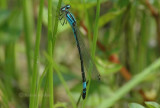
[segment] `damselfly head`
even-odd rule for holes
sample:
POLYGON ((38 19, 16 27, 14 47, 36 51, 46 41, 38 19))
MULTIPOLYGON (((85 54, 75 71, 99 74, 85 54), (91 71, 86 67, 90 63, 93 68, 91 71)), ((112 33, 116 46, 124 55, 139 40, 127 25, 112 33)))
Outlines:
POLYGON ((63 7, 62 6, 61 11, 65 11, 66 9, 67 8, 63 7))
POLYGON ((71 6, 70 5, 66 5, 66 7, 68 10, 71 6))
POLYGON ((69 5, 67 5, 63 7, 62 6, 61 11, 65 11, 69 9, 71 6, 69 5))

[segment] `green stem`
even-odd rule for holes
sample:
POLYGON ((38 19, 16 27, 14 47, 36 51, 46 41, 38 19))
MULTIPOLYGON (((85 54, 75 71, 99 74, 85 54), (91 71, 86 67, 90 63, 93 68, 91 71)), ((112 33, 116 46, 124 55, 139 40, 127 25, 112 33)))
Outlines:
MULTIPOLYGON (((48 0, 48 54, 52 59, 52 44, 53 46, 52 41, 52 0, 48 0)), ((51 65, 49 68, 48 75, 49 83, 48 81, 49 89, 49 93, 50 95, 49 100, 50 108, 51 108, 55 107, 52 105, 54 104, 53 101, 54 103, 53 96, 53 70, 51 65)))
POLYGON ((76 108, 76 105, 74 100, 71 94, 71 92, 70 92, 68 87, 67 84, 66 84, 64 79, 58 68, 58 67, 54 61, 53 62, 53 66, 58 75, 58 76, 64 87, 67 93, 72 104, 72 107, 75 108, 76 108))
POLYGON ((88 10, 86 7, 86 2, 88 1, 84 0, 83 1, 83 5, 85 12, 86 20, 88 31, 88 33, 89 45, 92 46, 91 44, 92 42, 92 31, 91 33, 92 29, 91 18, 90 18, 88 10))
POLYGON ((25 37, 26 51, 27 57, 28 67, 29 75, 33 74, 32 73, 31 62, 31 41, 30 37, 34 36, 33 35, 33 30, 34 26, 33 23, 34 25, 33 21, 34 23, 33 19, 32 6, 32 1, 30 0, 23 0, 23 17, 24 27, 25 37))
MULTIPOLYGON (((42 101, 41 108, 46 108, 46 106, 45 106, 47 102, 47 97, 48 99, 47 94, 48 96, 47 92, 48 82, 48 78, 44 79, 46 80, 45 83, 45 85, 43 93, 42 101)), ((48 70, 47 69, 47 71, 48 71, 48 70)))
MULTIPOLYGON (((58 26, 58 17, 55 18, 55 23, 53 33, 53 51, 54 53, 54 49, 56 38, 58 37, 56 37, 58 26)), ((59 11, 62 3, 62 0, 59 0, 57 8, 57 11, 59 11)), ((56 11, 56 16, 58 16, 58 13, 56 11)))
POLYGON ((36 88, 37 90, 36 86, 38 78, 37 65, 39 54, 39 50, 41 35, 42 21, 43 8, 44 4, 44 0, 40 0, 39 16, 38 18, 37 29, 36 40, 35 47, 34 58, 33 71, 32 82, 31 87, 31 91, 30 95, 31 93, 30 102, 30 108, 35 108, 34 102, 35 103, 37 103, 38 97, 37 95, 36 96, 36 97, 33 95, 38 93, 36 93, 36 88))
MULTIPOLYGON (((48 68, 49 66, 47 64, 43 72, 43 73, 39 79, 39 81, 37 89, 37 97, 38 99, 37 98, 36 108, 38 108, 38 100, 40 98, 39 96, 40 88, 44 77, 45 77, 47 70, 48 72, 48 68)), ((44 94, 46 93, 45 89, 44 91, 44 94)), ((43 100, 44 101, 45 101, 44 97, 43 100)), ((46 95, 42 95, 44 96, 46 95)), ((43 102, 42 101, 42 103, 43 103, 43 102)), ((42 106, 41 105, 41 107, 42 107, 42 106)))
POLYGON ((116 92, 111 97, 107 98, 104 100, 103 101, 99 107, 100 108, 108 108, 114 105, 116 101, 117 101, 121 98, 133 88, 141 82, 147 77, 151 75, 156 72, 159 72, 155 70, 160 67, 160 58, 152 64, 147 68, 134 77, 133 78, 132 80, 131 80, 126 84, 122 87, 116 92))
POLYGON ((94 59, 96 49, 96 45, 98 36, 98 24, 100 12, 100 0, 97 0, 97 8, 96 15, 95 24, 93 38, 92 49, 92 53, 91 54, 94 59))
POLYGON ((9 97, 13 97, 13 92, 14 88, 13 90, 11 82, 13 82, 11 81, 13 80, 11 79, 16 77, 15 72, 15 43, 11 43, 7 45, 6 44, 5 51, 5 83, 6 87, 5 87, 7 92, 8 98, 8 99, 12 99, 9 97))

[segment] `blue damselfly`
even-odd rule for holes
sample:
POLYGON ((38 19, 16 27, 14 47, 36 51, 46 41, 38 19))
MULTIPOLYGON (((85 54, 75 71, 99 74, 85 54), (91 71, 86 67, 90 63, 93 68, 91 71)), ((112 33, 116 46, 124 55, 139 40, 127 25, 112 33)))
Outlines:
POLYGON ((99 74, 95 65, 93 61, 86 48, 85 49, 85 45, 80 35, 80 33, 78 29, 76 24, 76 20, 73 15, 73 14, 69 12, 69 8, 72 6, 69 5, 67 5, 61 8, 59 20, 62 20, 64 16, 65 18, 66 16, 67 21, 64 20, 61 24, 64 25, 68 21, 72 29, 74 36, 74 37, 76 41, 77 46, 80 58, 81 65, 82 79, 83 83, 83 87, 82 98, 85 99, 86 93, 86 84, 87 86, 86 82, 85 71, 86 68, 86 71, 89 71, 89 68, 92 67, 91 70, 91 72, 93 72, 92 76, 95 78, 96 76, 99 81, 100 79, 100 74, 99 74), (84 65, 85 67, 85 68, 84 70, 84 65))

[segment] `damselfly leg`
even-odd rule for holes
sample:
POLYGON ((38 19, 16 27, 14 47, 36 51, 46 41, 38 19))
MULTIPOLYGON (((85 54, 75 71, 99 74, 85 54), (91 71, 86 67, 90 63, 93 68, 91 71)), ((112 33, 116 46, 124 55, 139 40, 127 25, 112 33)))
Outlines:
POLYGON ((62 19, 63 19, 65 14, 61 14, 59 17, 60 22, 62 26, 65 24, 67 24, 67 20, 64 19, 62 23, 62 19))

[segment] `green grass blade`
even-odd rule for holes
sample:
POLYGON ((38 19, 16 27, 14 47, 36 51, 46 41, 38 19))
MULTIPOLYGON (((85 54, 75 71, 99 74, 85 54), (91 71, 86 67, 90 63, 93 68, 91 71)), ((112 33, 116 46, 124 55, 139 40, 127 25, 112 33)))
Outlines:
POLYGON ((38 93, 37 95, 38 92, 36 87, 38 78, 38 72, 37 67, 38 67, 37 65, 39 54, 40 41, 41 37, 42 20, 43 8, 44 4, 44 0, 40 0, 39 17, 38 15, 38 18, 37 29, 35 48, 34 56, 33 67, 32 82, 31 87, 31 91, 30 95, 31 93, 30 102, 30 108, 36 108, 39 106, 37 104, 36 107, 35 107, 35 103, 37 103, 38 99, 38 95, 37 97, 38 93), (31 96, 35 94, 36 94, 36 96, 31 96))
MULTIPOLYGON (((52 42, 52 33, 53 35, 52 30, 53 30, 52 27, 52 0, 48 0, 48 54, 52 59, 53 54, 52 56, 52 50, 53 52, 52 47, 53 43, 52 42)), ((54 102, 53 104, 54 100, 53 96, 54 98, 53 93, 53 70, 51 66, 49 67, 48 76, 48 81, 49 79, 48 84, 50 98, 49 96, 49 102, 50 108, 53 108, 54 106, 54 102)))
POLYGON ((106 108, 110 107, 115 104, 115 102, 119 100, 121 98, 127 93, 134 87, 144 80, 146 77, 152 74, 154 73, 152 72, 157 72, 154 70, 160 67, 160 59, 159 59, 156 61, 147 68, 134 77, 133 78, 132 80, 131 80, 126 84, 122 87, 116 92, 115 93, 113 96, 106 98, 106 100, 103 100, 103 101, 99 107, 100 108, 106 108))
MULTIPOLYGON (((46 108, 46 105, 48 101, 48 96, 47 98, 48 92, 47 93, 48 83, 48 78, 46 78, 45 85, 43 93, 42 101, 41 108, 46 108)), ((49 68, 49 67, 48 66, 48 68, 49 68)))
POLYGON ((96 15, 95 24, 93 38, 92 49, 92 53, 91 54, 93 58, 94 58, 96 50, 96 46, 98 35, 98 28, 99 30, 98 25, 99 21, 100 9, 100 0, 97 0, 97 6, 96 15))
MULTIPOLYGON (((47 64, 43 72, 43 73, 40 78, 38 83, 37 92, 37 97, 36 108, 38 108, 38 103, 40 96, 39 98, 40 93, 39 95, 41 85, 42 83, 42 81, 46 74, 48 70, 49 66, 47 64)), ((45 94, 45 91, 44 92, 45 94)), ((45 96, 45 95, 44 94, 44 96, 45 96)))
POLYGON ((57 73, 59 78, 63 85, 67 93, 72 104, 72 107, 75 108, 76 108, 76 104, 71 94, 71 92, 70 92, 68 87, 62 75, 59 70, 58 66, 57 65, 54 61, 55 60, 51 60, 51 58, 48 54, 44 52, 44 54, 49 63, 53 65, 52 66, 57 73))
POLYGON ((58 76, 64 87, 67 93, 72 104, 72 107, 75 108, 76 108, 76 104, 74 100, 68 87, 63 77, 58 68, 58 67, 54 61, 53 62, 53 66, 58 75, 58 76))
MULTIPOLYGON (((55 42, 57 37, 57 35, 56 37, 58 26, 58 19, 59 21, 58 17, 56 17, 55 20, 54 28, 53 33, 53 43, 52 41, 53 45, 53 53, 54 51, 55 42)), ((57 11, 59 11, 61 7, 62 1, 63 0, 59 0, 56 12, 56 16, 57 16, 59 15, 57 11)))
POLYGON ((31 48, 32 45, 31 44, 31 38, 33 35, 33 30, 34 26, 33 23, 34 25, 33 21, 34 23, 33 19, 32 6, 32 1, 30 0, 23 0, 23 18, 24 26, 25 38, 25 42, 27 59, 28 67, 29 75, 33 74, 32 73, 31 58, 31 51, 32 53, 31 48))
POLYGON ((99 28, 102 27, 110 21, 112 20, 123 13, 124 12, 126 8, 123 8, 123 9, 112 12, 107 13, 100 17, 99 19, 99 23, 98 24, 99 28))

